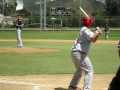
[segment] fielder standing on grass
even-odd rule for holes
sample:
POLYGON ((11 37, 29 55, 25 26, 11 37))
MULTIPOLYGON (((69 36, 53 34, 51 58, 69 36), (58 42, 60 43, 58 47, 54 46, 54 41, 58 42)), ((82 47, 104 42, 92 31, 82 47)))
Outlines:
POLYGON ((105 39, 108 40, 109 38, 109 29, 108 24, 105 24, 105 39))
POLYGON ((98 28, 100 27, 96 27, 95 32, 93 32, 87 27, 90 27, 93 23, 93 19, 92 15, 87 15, 90 17, 88 18, 85 16, 83 17, 82 22, 82 28, 80 30, 80 32, 79 32, 75 42, 72 47, 71 54, 72 58, 77 70, 76 70, 72 79, 68 88, 68 90, 90 90, 92 82, 93 74, 93 67, 89 58, 88 57, 88 53, 91 43, 92 42, 96 42, 100 34, 102 33, 100 29, 98 28), (85 74, 84 80, 84 84, 83 89, 77 87, 78 84, 82 76, 82 74, 83 70, 85 74))
POLYGON ((17 32, 16 30, 17 34, 17 38, 18 48, 22 48, 23 46, 21 37, 22 27, 23 26, 22 21, 22 16, 21 15, 17 15, 18 17, 17 22, 16 20, 16 24, 17 32))
MULTIPOLYGON (((109 86, 108 90, 120 90, 120 66, 116 74, 116 75, 112 80, 109 86)), ((118 51, 119 57, 120 59, 120 42, 119 40, 118 47, 118 51)))

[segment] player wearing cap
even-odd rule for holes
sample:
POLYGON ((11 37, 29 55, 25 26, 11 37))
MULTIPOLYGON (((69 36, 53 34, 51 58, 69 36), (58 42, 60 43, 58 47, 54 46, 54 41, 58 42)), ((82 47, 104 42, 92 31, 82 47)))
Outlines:
POLYGON ((85 75, 84 79, 84 83, 83 90, 90 90, 92 82, 93 74, 93 67, 90 60, 88 56, 88 52, 91 44, 91 42, 96 42, 96 41, 98 38, 101 32, 102 31, 98 28, 100 27, 97 27, 95 32, 93 32, 87 27, 90 27, 93 23, 93 19, 92 15, 89 15, 89 20, 88 18, 84 16, 82 20, 82 28, 80 30, 80 32, 79 32, 74 44, 73 45, 71 50, 71 54, 72 58, 77 70, 76 70, 72 79, 68 88, 68 90, 82 90, 76 86, 78 85, 78 84, 82 76, 82 72, 84 71, 85 75))
POLYGON ((108 24, 105 24, 105 38, 106 40, 109 39, 109 29, 108 24))
POLYGON ((18 18, 16 22, 17 34, 17 36, 18 48, 21 48, 23 46, 21 36, 22 28, 23 24, 22 23, 22 19, 21 15, 18 15, 18 18))

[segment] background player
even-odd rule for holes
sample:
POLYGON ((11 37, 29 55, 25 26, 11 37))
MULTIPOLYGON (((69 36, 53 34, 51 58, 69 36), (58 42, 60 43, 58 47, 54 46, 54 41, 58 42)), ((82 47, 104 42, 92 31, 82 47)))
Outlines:
POLYGON ((91 19, 88 19, 88 18, 84 16, 82 20, 82 25, 83 25, 79 33, 78 34, 78 35, 75 42, 72 47, 71 54, 72 58, 77 70, 76 70, 72 79, 68 88, 68 90, 82 90, 76 86, 78 85, 78 84, 82 76, 82 71, 84 71, 85 75, 84 81, 84 85, 83 90, 90 90, 92 82, 93 72, 93 67, 90 60, 87 55, 88 55, 89 47, 90 49, 91 42, 96 42, 96 41, 98 38, 101 32, 102 31, 98 28, 100 27, 97 27, 95 32, 93 32, 89 29, 87 28, 90 27, 92 25, 93 21, 93 18, 90 14, 89 17, 91 19))
MULTIPOLYGON (((109 86, 108 90, 120 90, 120 66, 116 74, 116 75, 112 80, 109 86)), ((118 44, 118 49, 119 57, 120 59, 120 40, 118 44)))
POLYGON ((105 24, 105 38, 106 40, 109 39, 109 29, 108 24, 105 24))
POLYGON ((21 48, 23 46, 21 37, 22 27, 23 26, 22 21, 22 16, 20 15, 18 15, 18 18, 16 22, 17 34, 17 36, 18 48, 21 48))

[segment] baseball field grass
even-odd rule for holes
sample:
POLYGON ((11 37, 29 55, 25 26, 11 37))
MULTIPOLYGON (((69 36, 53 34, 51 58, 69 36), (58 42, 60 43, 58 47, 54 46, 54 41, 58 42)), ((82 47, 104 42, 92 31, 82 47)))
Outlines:
MULTIPOLYGON (((59 31, 48 31, 50 30, 43 31, 39 30, 41 31, 37 30, 34 30, 34 28, 31 32, 31 30, 26 30, 28 31, 23 30, 22 37, 22 38, 27 39, 25 38, 40 39, 73 39, 74 40, 75 39, 77 34, 79 31, 80 30, 68 31, 63 31, 65 30, 61 31, 63 30, 59 31)), ((16 36, 16 35, 15 31, 9 31, 11 30, 7 31, 3 30, 5 31, 0 31, 0 39, 4 38, 5 40, 5 38, 8 39, 15 38, 16 36)), ((120 37, 120 29, 118 28, 117 27, 117 31, 114 27, 111 32, 110 30, 109 37, 109 39, 114 39, 118 40, 120 37)), ((100 38, 100 39, 104 39, 104 32, 103 30, 103 34, 100 38)))
MULTIPOLYGON (((4 48, 2 53, 1 51, 0 54, 0 75, 31 75, 50 74, 69 74, 73 73, 75 69, 74 66, 74 65, 71 59, 70 52, 71 47, 77 35, 78 31, 23 31, 22 34, 23 43, 24 47, 23 48, 15 49, 18 50, 13 52, 12 50, 8 52, 7 50, 10 48, 13 49, 17 47, 16 37, 16 33, 13 31, 5 32, 7 31, 3 31, 1 32, 0 33, 0 48, 4 48), (39 49, 53 49, 56 51, 50 52, 37 52, 39 49), (35 52, 33 52, 28 49, 30 48, 34 49, 37 51, 35 52), (25 51, 27 47, 28 52, 23 52, 21 49, 25 49, 25 51), (60 41, 62 40, 72 40, 70 41, 60 41), (20 52, 22 53, 16 52, 20 50, 22 51, 20 52), (49 41, 49 40, 53 40, 54 41, 49 41), (42 38, 42 42, 41 40, 42 38)), ((120 31, 111 31, 109 36, 110 40, 114 40, 117 41, 114 43, 97 43, 92 45, 89 54, 89 56, 93 65, 95 74, 96 73, 102 74, 109 73, 115 73, 119 65, 119 61, 117 49, 117 43, 116 43, 119 39, 120 37, 120 31)), ((100 40, 104 40, 104 36, 103 34, 100 38, 100 40)), ((107 39, 106 42, 108 41, 107 39)))

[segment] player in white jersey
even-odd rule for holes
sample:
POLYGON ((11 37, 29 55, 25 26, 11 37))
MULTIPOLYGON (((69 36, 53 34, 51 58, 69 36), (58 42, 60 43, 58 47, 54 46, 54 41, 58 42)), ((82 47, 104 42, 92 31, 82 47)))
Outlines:
POLYGON ((92 25, 93 21, 93 18, 90 14, 89 17, 91 19, 88 19, 88 18, 84 16, 82 20, 82 25, 83 25, 79 33, 78 34, 78 35, 75 42, 72 47, 71 54, 72 58, 77 70, 76 70, 72 79, 68 88, 68 90, 82 90, 82 89, 77 87, 78 84, 82 76, 82 72, 84 71, 85 75, 84 79, 84 83, 83 90, 90 90, 92 82, 93 74, 93 67, 90 60, 88 56, 88 52, 91 44, 91 42, 96 42, 96 41, 98 38, 101 32, 102 31, 98 28, 100 27, 97 27, 95 32, 93 32, 87 27, 90 27, 92 25))
POLYGON ((22 28, 23 24, 22 23, 22 19, 21 15, 18 15, 18 20, 17 18, 16 25, 17 30, 16 33, 17 31, 17 36, 18 48, 21 48, 23 46, 21 36, 22 28))

